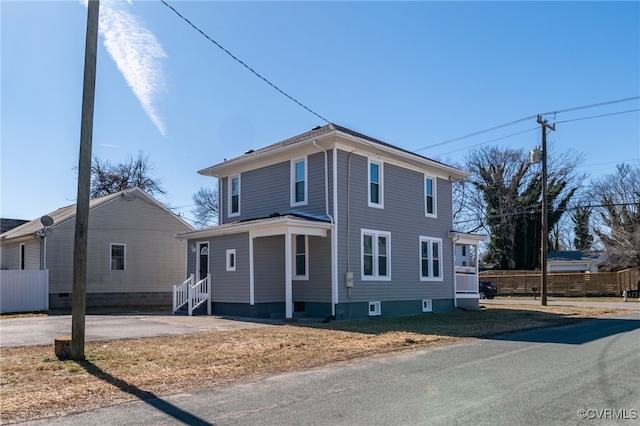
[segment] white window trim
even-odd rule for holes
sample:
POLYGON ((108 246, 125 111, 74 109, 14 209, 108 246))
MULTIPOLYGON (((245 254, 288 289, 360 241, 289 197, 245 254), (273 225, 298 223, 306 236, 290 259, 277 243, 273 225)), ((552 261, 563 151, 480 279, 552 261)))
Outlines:
POLYGON ((431 237, 425 236, 420 236, 419 241, 419 271, 420 281, 443 281, 444 277, 443 263, 443 256, 442 258, 443 250, 442 239, 438 238, 431 237), (422 242, 429 242, 428 246, 429 250, 428 254, 429 268, 429 276, 422 276, 422 242), (438 251, 440 277, 433 277, 433 255, 432 251, 434 242, 437 242, 439 250, 438 251))
POLYGON ((308 205, 308 161, 306 156, 301 158, 292 159, 290 162, 291 165, 290 170, 290 203, 291 207, 298 206, 308 205), (302 161, 304 164, 304 201, 295 202, 296 188, 296 164, 302 161))
POLYGON ((437 218, 437 188, 436 184, 437 180, 435 176, 429 175, 425 175, 423 180, 424 182, 424 209, 426 217, 437 218), (426 184, 427 179, 431 179, 432 183, 432 187, 433 195, 432 193, 433 201, 433 213, 429 213, 427 210, 427 182, 426 184))
POLYGON ((361 269, 361 281, 391 281, 391 233, 386 231, 381 231, 366 229, 361 229, 360 243, 361 251, 360 257, 361 269), (373 275, 364 275, 364 250, 363 237, 366 235, 373 235, 373 243, 372 247, 373 251, 373 275), (382 276, 378 275, 379 265, 379 257, 377 239, 381 236, 387 237, 387 276, 382 276))
POLYGON ((110 243, 109 256, 109 267, 110 271, 126 271, 127 269, 127 258, 126 253, 127 251, 126 244, 122 243, 110 243), (123 246, 124 250, 123 257, 124 264, 123 269, 114 269, 113 266, 113 246, 123 246))
POLYGON ((432 299, 423 299, 422 302, 422 312, 432 312, 433 305, 432 304, 432 299))
POLYGON ((297 235, 292 235, 292 257, 293 255, 292 264, 293 269, 292 274, 292 279, 297 280, 309 280, 309 259, 308 240, 308 236, 304 234, 305 248, 305 275, 300 275, 296 274, 296 267, 297 239, 297 235))
POLYGON ((227 249, 226 252, 226 271, 229 272, 236 271, 237 259, 236 253, 236 249, 227 249), (233 257, 233 265, 231 261, 231 260, 233 257))
POLYGON ((367 165, 367 201, 369 207, 380 208, 384 208, 384 163, 381 161, 370 159, 369 157, 367 165), (377 164, 379 171, 379 203, 375 203, 371 202, 371 164, 377 164))
POLYGON ((380 301, 376 301, 374 302, 369 302, 369 311, 368 309, 369 316, 380 316, 381 314, 381 303, 380 301), (372 307, 374 308, 372 311, 372 307))
POLYGON ((234 217, 240 215, 241 207, 241 178, 240 174, 235 174, 228 177, 228 206, 228 217, 234 217), (238 212, 232 212, 232 187, 233 187, 232 183, 235 178, 239 179, 238 180, 238 212))

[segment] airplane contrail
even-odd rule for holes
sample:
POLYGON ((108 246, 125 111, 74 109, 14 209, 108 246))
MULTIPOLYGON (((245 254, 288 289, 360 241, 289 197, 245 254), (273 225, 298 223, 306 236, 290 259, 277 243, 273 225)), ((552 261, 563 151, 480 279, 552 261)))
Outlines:
MULTIPOLYGON (((126 9, 127 5, 123 1, 115 0, 102 0, 100 8, 99 31, 104 37, 104 45, 147 115, 157 128, 161 135, 166 136, 166 128, 156 109, 155 104, 159 94, 166 90, 162 67, 162 59, 168 57, 152 32, 145 27, 143 23, 126 9)), ((126 0, 130 7, 132 1, 126 0)), ((87 6, 87 0, 82 1, 87 6)))

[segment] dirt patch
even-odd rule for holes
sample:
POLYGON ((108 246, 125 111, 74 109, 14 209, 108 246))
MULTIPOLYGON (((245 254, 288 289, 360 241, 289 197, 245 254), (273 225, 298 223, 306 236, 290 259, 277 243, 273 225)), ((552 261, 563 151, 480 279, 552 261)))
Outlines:
POLYGON ((625 311, 574 307, 525 306, 491 307, 477 311, 434 314, 397 318, 383 318, 310 325, 290 325, 247 330, 215 331, 187 335, 87 343, 85 349, 87 360, 82 362, 60 361, 55 358, 52 346, 12 348, 0 350, 0 408, 2 423, 9 423, 94 409, 139 398, 148 398, 255 379, 278 373, 302 370, 368 357, 382 356, 410 349, 432 347, 510 331, 567 324, 581 318, 590 318, 623 314, 625 311))

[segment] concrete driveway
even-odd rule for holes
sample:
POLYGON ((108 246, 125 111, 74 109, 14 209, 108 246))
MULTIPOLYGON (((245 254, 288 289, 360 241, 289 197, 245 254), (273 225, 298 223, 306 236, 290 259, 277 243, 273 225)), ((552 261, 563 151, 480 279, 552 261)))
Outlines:
MULTIPOLYGON (((85 341, 96 341, 185 334, 206 331, 220 331, 274 326, 283 322, 239 319, 213 316, 176 316, 166 313, 150 313, 136 314, 94 315, 85 315, 85 341)), ((71 334, 71 315, 55 315, 51 316, 43 316, 5 319, 0 319, 0 347, 32 346, 53 344, 55 337, 71 334)))
MULTIPOLYGON (((559 298, 555 298, 552 300, 548 298, 548 306, 573 306, 590 307, 610 309, 640 310, 640 305, 637 301, 621 302, 594 302, 586 301, 564 300, 559 298)), ((480 304, 495 305, 542 305, 539 297, 537 300, 507 299, 481 299, 480 304)))

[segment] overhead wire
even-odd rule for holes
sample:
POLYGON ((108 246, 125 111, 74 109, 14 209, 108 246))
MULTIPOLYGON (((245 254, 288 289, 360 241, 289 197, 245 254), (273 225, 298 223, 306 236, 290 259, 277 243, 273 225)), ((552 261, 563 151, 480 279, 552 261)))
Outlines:
MULTIPOLYGON (((413 150, 416 152, 440 146, 496 130, 529 120, 537 118, 538 116, 553 115, 574 111, 627 102, 640 99, 640 96, 634 96, 625 98, 585 105, 574 107, 527 116, 507 123, 502 124, 454 138, 450 139, 420 148, 413 150)), ((637 111, 637 109, 590 117, 582 118, 583 119, 595 118, 637 111)), ((578 121, 582 119, 573 119, 555 123, 564 123, 572 121, 578 121)))
POLYGON ((327 123, 331 122, 325 118, 285 92, 266 78, 264 77, 217 42, 202 30, 165 1, 166 0, 159 0, 199 33, 223 51, 233 59, 247 69, 274 89, 304 109, 327 123))

